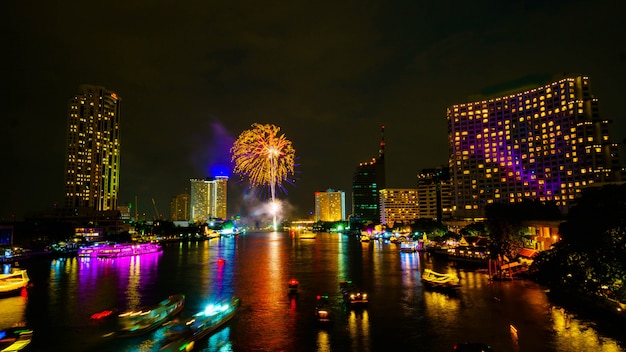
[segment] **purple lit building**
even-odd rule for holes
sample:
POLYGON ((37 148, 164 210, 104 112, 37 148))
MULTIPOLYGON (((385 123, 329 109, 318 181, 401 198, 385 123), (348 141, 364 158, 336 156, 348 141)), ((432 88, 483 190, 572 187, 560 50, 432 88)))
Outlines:
POLYGON ((563 78, 521 83, 516 87, 469 102, 448 107, 447 112, 450 156, 449 163, 453 183, 454 213, 455 218, 478 220, 484 218, 485 206, 491 203, 516 203, 528 198, 554 202, 565 212, 582 189, 593 184, 622 181, 624 172, 620 163, 618 144, 609 140, 609 120, 600 118, 597 99, 592 95, 588 76, 572 75, 563 78))

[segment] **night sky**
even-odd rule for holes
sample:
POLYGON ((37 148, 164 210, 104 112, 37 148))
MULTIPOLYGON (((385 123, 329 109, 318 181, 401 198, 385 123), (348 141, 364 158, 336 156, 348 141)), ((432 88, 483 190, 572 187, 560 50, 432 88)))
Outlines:
MULTIPOLYGON (((122 99, 122 144, 119 205, 138 200, 139 210, 154 218, 153 197, 159 211, 169 218, 169 199, 189 187, 189 179, 214 176, 216 166, 229 171, 231 143, 255 122, 277 124, 296 150, 295 185, 287 184, 278 197, 288 202, 290 217, 304 217, 314 209, 314 191, 343 190, 350 199, 352 175, 358 163, 377 157, 381 125, 385 126, 387 188, 415 188, 418 170, 448 164, 446 108, 498 84, 533 75, 578 73, 590 76, 592 91, 599 100, 601 117, 613 120, 610 133, 614 142, 626 139, 626 8, 624 1, 311 1, 80 1, 10 1, 3 3, 4 48, 2 56, 3 111, 0 146, 0 221, 63 204, 63 176, 68 102, 82 84, 100 85, 116 92, 122 99)), ((245 183, 234 177, 230 180, 229 215, 247 212, 251 197, 244 195, 245 183)))

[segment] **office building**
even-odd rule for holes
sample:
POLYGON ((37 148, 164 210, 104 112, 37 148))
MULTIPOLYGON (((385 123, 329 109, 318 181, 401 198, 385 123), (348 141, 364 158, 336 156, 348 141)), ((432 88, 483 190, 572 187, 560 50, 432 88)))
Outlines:
POLYGON ((493 203, 513 203, 528 199, 553 202, 565 212, 582 189, 596 183, 621 181, 623 168, 619 165, 618 144, 610 142, 609 121, 600 117, 598 100, 592 93, 588 76, 571 75, 558 79, 539 79, 521 82, 509 89, 501 87, 500 93, 485 95, 474 101, 450 106, 447 110, 449 133, 450 166, 454 188, 455 218, 483 218, 486 205, 493 203))
POLYGON ((381 224, 385 225, 389 228, 393 228, 394 225, 403 224, 407 225, 418 219, 419 212, 418 207, 418 189, 393 189, 387 188, 380 191, 381 224))
POLYGON ((346 215, 345 192, 341 191, 336 191, 329 189, 324 192, 315 192, 315 221, 331 222, 342 221, 346 219, 346 215))
POLYGON ((190 221, 190 212, 191 208, 190 201, 190 193, 181 193, 171 198, 170 204, 170 219, 173 221, 190 221))
POLYGON ((418 205, 420 218, 430 219, 441 222, 450 220, 452 218, 453 202, 453 195, 449 167, 438 167, 434 168, 423 169, 417 174, 418 194, 418 205))
POLYGON ((379 191, 385 188, 386 179, 385 170, 384 147, 385 147, 384 138, 384 126, 381 127, 381 139, 378 157, 368 162, 363 162, 358 165, 353 176, 352 189, 352 218, 380 223, 380 198, 379 191))
POLYGON ((96 211, 108 211, 117 209, 119 187, 120 157, 120 120, 121 98, 114 92, 103 87, 90 85, 80 85, 78 94, 69 101, 67 140, 65 164, 65 196, 64 207, 70 209, 88 209, 96 211))
POLYGON ((200 223, 205 223, 212 219, 216 219, 227 220, 227 186, 228 176, 218 176, 213 179, 190 179, 190 217, 193 222, 200 223))

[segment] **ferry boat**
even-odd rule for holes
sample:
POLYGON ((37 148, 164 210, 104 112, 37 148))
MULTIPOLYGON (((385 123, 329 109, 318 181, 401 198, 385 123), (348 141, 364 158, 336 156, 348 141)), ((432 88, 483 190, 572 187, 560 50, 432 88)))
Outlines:
POLYGON ((97 244, 89 246, 85 246, 78 249, 78 257, 95 258, 113 258, 146 254, 159 252, 162 248, 160 244, 156 243, 134 243, 112 244, 105 243, 107 244, 97 244))
POLYGON ((369 302, 368 298, 368 294, 360 290, 354 285, 352 281, 341 281, 340 284, 340 288, 346 304, 348 306, 351 308, 355 308, 367 306, 369 302))
POLYGON ((27 287, 30 281, 26 269, 19 269, 11 268, 8 273, 0 273, 0 295, 10 295, 19 292, 22 288, 27 287))
POLYGON ((456 289, 460 287, 460 280, 456 274, 445 274, 439 273, 429 269, 424 269, 421 279, 424 286, 431 288, 438 289, 456 289))
POLYGON ((25 327, 14 327, 3 330, 0 330, 0 351, 20 351, 24 349, 31 343, 33 334, 33 330, 25 327))
POLYGON ((169 332, 169 336, 166 340, 165 345, 158 351, 189 351, 193 349, 196 342, 214 332, 224 325, 234 317, 241 303, 240 298, 233 298, 229 301, 216 304, 211 304, 201 311, 195 314, 187 321, 171 327, 169 332))
POLYGON ((181 294, 172 295, 155 305, 136 310, 129 310, 118 315, 118 321, 121 326, 119 330, 105 335, 105 337, 130 337, 143 334, 153 330, 166 323, 182 310, 185 302, 185 296, 181 294))

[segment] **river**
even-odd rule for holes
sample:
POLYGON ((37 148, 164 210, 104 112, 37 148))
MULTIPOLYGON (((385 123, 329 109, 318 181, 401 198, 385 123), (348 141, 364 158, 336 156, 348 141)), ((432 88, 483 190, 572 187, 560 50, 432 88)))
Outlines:
POLYGON ((160 334, 158 330, 145 336, 110 341, 102 337, 110 327, 107 323, 91 318, 91 314, 105 310, 133 308, 158 302, 171 294, 182 293, 187 297, 181 316, 197 312, 209 301, 235 296, 241 298, 242 304, 236 316, 223 328, 195 346, 197 351, 381 351, 402 350, 451 352, 456 342, 482 342, 490 344, 495 351, 624 351, 626 339, 623 335, 624 327, 594 322, 551 303, 544 288, 528 280, 490 281, 484 270, 462 266, 421 253, 402 253, 397 244, 375 241, 367 243, 347 235, 320 233, 316 239, 297 239, 284 232, 253 232, 233 238, 220 238, 198 242, 168 243, 162 252, 143 256, 112 259, 69 258, 32 260, 22 263, 28 270, 33 285, 15 297, 0 298, 0 329, 22 322, 35 331, 28 351, 149 351, 154 348, 153 339, 160 334), (457 294, 435 292, 422 287, 419 274, 426 268, 441 272, 456 271, 463 285, 457 294), (370 303, 366 309, 355 311, 344 307, 339 288, 341 280, 350 280, 369 293, 370 303), (318 326, 314 318, 315 296, 322 294, 330 296, 333 321, 329 326, 318 326), (299 293, 296 297, 288 295, 287 284, 292 277, 299 281, 299 293))

